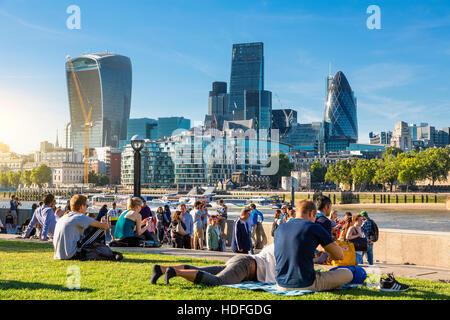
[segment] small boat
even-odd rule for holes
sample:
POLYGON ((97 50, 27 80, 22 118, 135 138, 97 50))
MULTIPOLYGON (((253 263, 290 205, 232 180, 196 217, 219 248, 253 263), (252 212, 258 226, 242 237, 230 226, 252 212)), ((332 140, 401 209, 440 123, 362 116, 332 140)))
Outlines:
POLYGON ((115 201, 117 207, 126 207, 129 196, 124 195, 104 194, 99 194, 101 195, 96 195, 92 196, 92 206, 97 207, 101 207, 106 204, 108 207, 112 207, 112 205, 115 201))

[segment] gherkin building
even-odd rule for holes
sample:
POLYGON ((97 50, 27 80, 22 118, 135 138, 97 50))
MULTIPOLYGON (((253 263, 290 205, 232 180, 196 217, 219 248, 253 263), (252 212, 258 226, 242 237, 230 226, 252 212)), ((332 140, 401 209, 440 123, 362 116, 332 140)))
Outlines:
POLYGON ((346 148, 351 143, 356 143, 358 139, 357 106, 356 98, 350 86, 348 81, 343 72, 339 71, 334 77, 329 77, 327 83, 327 98, 325 107, 324 124, 324 136, 328 151, 339 151, 346 148))

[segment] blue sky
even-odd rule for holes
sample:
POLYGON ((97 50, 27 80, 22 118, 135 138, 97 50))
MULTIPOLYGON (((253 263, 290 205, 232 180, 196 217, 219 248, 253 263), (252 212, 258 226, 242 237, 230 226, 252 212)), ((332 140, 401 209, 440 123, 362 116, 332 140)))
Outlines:
POLYGON ((450 4, 447 0, 437 1, 337 1, 283 1, 279 0, 249 1, 164 0, 156 1, 13 0, 0 0, 0 141, 8 143, 13 151, 23 153, 38 149, 40 140, 54 141, 58 129, 61 140, 63 124, 70 121, 64 67, 66 54, 74 57, 84 53, 107 51, 130 56, 133 67, 133 85, 131 117, 185 116, 193 121, 202 121, 207 110, 208 92, 213 81, 229 81, 232 43, 263 41, 265 48, 265 89, 273 92, 273 108, 290 107, 297 110, 299 123, 319 121, 324 117, 325 81, 331 63, 333 74, 339 70, 345 73, 357 97, 360 142, 368 142, 368 131, 392 130, 397 121, 428 122, 440 129, 450 125, 450 4), (81 8, 81 30, 68 30, 66 8, 73 3, 81 8), (381 8, 381 30, 368 30, 366 8, 373 3, 381 8))

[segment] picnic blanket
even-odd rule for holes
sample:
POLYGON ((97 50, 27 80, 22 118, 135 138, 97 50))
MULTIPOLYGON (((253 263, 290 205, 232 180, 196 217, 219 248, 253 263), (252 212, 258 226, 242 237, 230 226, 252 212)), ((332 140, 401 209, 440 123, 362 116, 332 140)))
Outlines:
MULTIPOLYGON (((226 285, 221 286, 240 289, 247 290, 260 290, 268 292, 272 294, 280 295, 285 296, 299 296, 308 294, 316 292, 311 290, 300 290, 278 291, 277 288, 276 283, 249 282, 242 282, 238 284, 226 285)), ((356 288, 362 286, 361 284, 348 284, 341 287, 343 289, 356 288)))

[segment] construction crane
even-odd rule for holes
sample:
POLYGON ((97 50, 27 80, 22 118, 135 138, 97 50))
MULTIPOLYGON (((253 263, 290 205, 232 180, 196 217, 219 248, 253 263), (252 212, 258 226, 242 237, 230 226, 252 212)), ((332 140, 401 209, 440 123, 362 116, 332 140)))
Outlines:
MULTIPOLYGON (((88 114, 86 113, 86 109, 84 105, 84 102, 80 88, 78 77, 75 72, 70 56, 67 56, 69 67, 70 65, 71 72, 76 89, 77 94, 79 99, 83 115, 85 123, 83 124, 85 134, 84 155, 84 183, 88 185, 89 163, 89 157, 90 153, 89 148, 90 130, 94 125, 91 120, 92 116, 92 106, 91 106, 88 114)), ((89 100, 88 103, 89 105, 89 100)))

